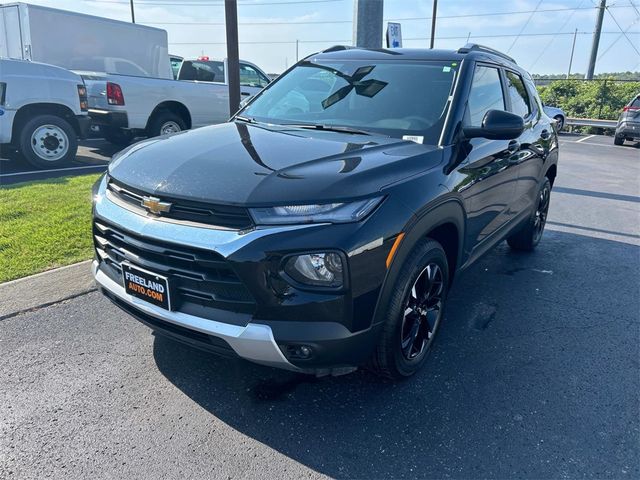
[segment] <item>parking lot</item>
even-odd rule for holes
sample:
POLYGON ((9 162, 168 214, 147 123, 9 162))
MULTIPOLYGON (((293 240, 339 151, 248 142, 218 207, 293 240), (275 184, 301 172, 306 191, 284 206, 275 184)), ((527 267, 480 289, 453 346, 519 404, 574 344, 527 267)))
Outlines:
POLYGON ((105 170, 111 156, 120 149, 102 139, 88 139, 80 143, 75 161, 70 164, 55 168, 47 169, 37 169, 23 160, 14 151, 3 150, 0 154, 0 185, 7 185, 24 182, 71 175, 78 175, 99 172, 105 170))
MULTIPOLYGON (((397 384, 384 382, 362 370, 347 376, 316 379, 217 357, 156 336, 94 292, 47 307, 0 320, 0 478, 217 478, 418 477, 441 478, 638 478, 640 474, 639 366, 640 352, 640 149, 614 146, 610 137, 562 135, 559 167, 546 234, 534 254, 514 254, 504 244, 483 258, 455 282, 444 327, 426 368, 413 378, 397 384)), ((102 168, 110 153, 99 140, 82 146, 81 155, 94 168, 102 168)), ((45 175, 7 169, 10 162, 2 162, 2 183, 45 175)))

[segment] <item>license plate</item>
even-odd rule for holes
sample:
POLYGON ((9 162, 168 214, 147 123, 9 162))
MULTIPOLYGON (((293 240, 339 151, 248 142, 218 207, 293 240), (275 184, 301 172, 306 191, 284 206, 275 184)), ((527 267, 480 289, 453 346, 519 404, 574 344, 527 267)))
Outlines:
POLYGON ((154 305, 170 310, 169 284, 167 277, 162 276, 146 270, 131 265, 127 263, 121 263, 124 283, 126 293, 130 295, 143 300, 154 305))

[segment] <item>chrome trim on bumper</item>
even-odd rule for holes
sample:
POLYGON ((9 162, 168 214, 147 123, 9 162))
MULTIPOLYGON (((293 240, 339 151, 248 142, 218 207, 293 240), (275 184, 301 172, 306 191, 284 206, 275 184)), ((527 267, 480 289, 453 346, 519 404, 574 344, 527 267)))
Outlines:
POLYGON ((260 227, 247 231, 209 228, 211 226, 196 226, 165 222, 148 216, 139 214, 118 205, 105 195, 106 183, 103 179, 95 200, 94 214, 97 219, 101 218, 129 232, 153 239, 186 246, 214 251, 225 257, 230 255, 255 240, 265 236, 286 232, 314 228, 321 228, 327 225, 326 223, 313 224, 260 227))
POLYGON ((99 263, 94 260, 92 266, 93 273, 96 283, 123 301, 144 313, 164 321, 220 338, 226 341, 235 352, 242 358, 265 365, 295 371, 300 371, 286 359, 276 343, 271 329, 268 325, 250 323, 245 327, 227 324, 194 316, 179 312, 165 310, 131 296, 126 293, 124 288, 115 282, 99 269, 99 263))

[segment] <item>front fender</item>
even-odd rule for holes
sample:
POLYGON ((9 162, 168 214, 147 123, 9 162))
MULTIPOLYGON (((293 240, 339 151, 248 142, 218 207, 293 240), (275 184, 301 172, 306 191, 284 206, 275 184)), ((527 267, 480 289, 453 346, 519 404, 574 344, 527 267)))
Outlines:
POLYGON ((374 325, 383 322, 386 309, 395 288, 396 281, 406 260, 418 242, 429 236, 434 230, 446 224, 452 224, 455 228, 457 233, 456 260, 455 265, 450 265, 450 278, 453 278, 455 272, 463 262, 465 222, 466 215, 464 207, 460 199, 452 195, 444 198, 440 198, 424 208, 403 231, 404 235, 385 276, 380 294, 374 312, 374 325))

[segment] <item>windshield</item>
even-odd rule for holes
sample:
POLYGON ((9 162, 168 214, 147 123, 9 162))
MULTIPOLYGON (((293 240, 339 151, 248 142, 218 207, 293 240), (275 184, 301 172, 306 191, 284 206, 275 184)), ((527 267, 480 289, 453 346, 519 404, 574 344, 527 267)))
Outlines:
POLYGON ((443 127, 447 104, 455 76, 457 64, 449 62, 395 61, 384 62, 361 60, 350 60, 327 62, 314 60, 303 62, 279 79, 240 114, 244 117, 249 117, 259 122, 278 124, 304 124, 330 126, 344 126, 395 137, 401 137, 407 135, 424 137, 423 143, 436 144, 443 127))

